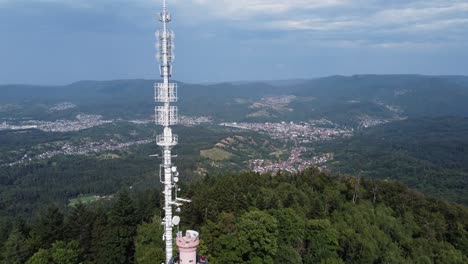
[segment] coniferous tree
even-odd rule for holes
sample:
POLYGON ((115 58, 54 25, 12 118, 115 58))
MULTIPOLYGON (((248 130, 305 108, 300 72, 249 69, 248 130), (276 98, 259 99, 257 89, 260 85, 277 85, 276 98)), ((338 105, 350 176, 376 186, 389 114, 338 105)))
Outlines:
POLYGON ((135 213, 136 211, 132 200, 127 192, 123 192, 119 194, 116 202, 112 207, 109 216, 109 222, 103 234, 98 246, 98 251, 96 257, 96 262, 104 264, 130 264, 134 262, 134 238, 136 234, 137 220, 135 213))
POLYGON ((89 209, 83 204, 79 203, 74 207, 70 213, 67 218, 66 227, 66 235, 69 240, 76 240, 81 247, 82 253, 85 259, 89 260, 91 259, 92 243, 92 237, 93 227, 96 217, 95 213, 89 209))
POLYGON ((135 241, 135 262, 138 264, 146 264, 161 263, 165 261, 164 242, 162 238, 164 231, 159 217, 154 217, 150 223, 144 223, 137 227, 137 235, 135 241))
POLYGON ((26 237, 16 226, 11 232, 7 240, 4 245, 3 250, 2 258, 4 264, 23 264, 30 257, 32 253, 26 237))
POLYGON ((160 200, 161 198, 158 191, 150 190, 135 194, 135 203, 136 215, 139 223, 144 221, 150 222, 160 206, 160 200))
POLYGON ((92 246, 90 251, 92 260, 96 263, 99 257, 100 259, 102 252, 102 248, 106 246, 103 244, 103 240, 105 233, 106 235, 106 230, 108 227, 108 218, 103 208, 102 207, 98 207, 95 212, 96 216, 92 229, 92 246))
POLYGON ((8 238, 11 231, 12 226, 10 222, 5 220, 4 221, 0 221, 0 264, 2 260, 2 256, 3 248, 4 244, 8 238))
POLYGON ((32 244, 35 249, 43 248, 46 249, 50 248, 55 241, 59 241, 64 239, 64 215, 60 211, 58 207, 53 205, 48 207, 46 211, 41 214, 36 222, 32 227, 31 232, 31 238, 32 244))

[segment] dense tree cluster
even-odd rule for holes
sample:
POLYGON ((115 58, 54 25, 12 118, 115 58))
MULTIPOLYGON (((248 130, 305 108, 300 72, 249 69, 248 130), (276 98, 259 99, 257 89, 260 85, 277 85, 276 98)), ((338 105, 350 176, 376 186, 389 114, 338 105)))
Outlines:
POLYGON ((468 185, 468 118, 448 117, 441 118, 415 118, 387 124, 360 131, 353 137, 325 142, 316 146, 322 152, 330 152, 335 153, 335 161, 329 166, 335 171, 379 179, 390 179, 399 181, 410 187, 436 198, 444 199, 468 205, 468 197, 465 192, 468 185))
POLYGON ((200 225, 202 236, 212 263, 411 263, 463 263, 468 261, 468 236, 467 227, 468 212, 465 207, 427 198, 421 194, 410 190, 399 183, 346 177, 331 177, 312 169, 295 175, 281 174, 272 176, 249 173, 216 177, 209 177, 191 187, 194 200, 193 206, 186 214, 192 224, 200 225))
MULTIPOLYGON (((211 263, 272 263, 468 263, 468 209, 462 206, 428 198, 398 183, 348 177, 331 177, 313 168, 297 174, 260 175, 256 173, 210 176, 185 187, 193 203, 183 208, 181 226, 201 231, 201 242, 199 252, 208 256, 211 263)), ((41 212, 35 220, 29 223, 19 220, 11 222, 0 222, 0 263, 10 264, 21 263, 35 264, 122 263, 160 263, 164 258, 160 209, 160 194, 155 190, 143 192, 121 192, 110 204, 78 205, 64 213, 53 205, 41 212)))
POLYGON ((7 222, 0 224, 1 235, 0 244, 0 263, 9 264, 45 264, 49 263, 58 264, 97 263, 122 263, 134 263, 135 249, 135 240, 138 225, 149 220, 156 213, 159 202, 159 197, 156 192, 148 192, 136 193, 131 196, 128 192, 121 192, 111 205, 102 204, 94 206, 86 206, 80 203, 70 210, 66 216, 55 206, 50 206, 39 214, 33 223, 27 224, 20 220, 11 223, 7 222))

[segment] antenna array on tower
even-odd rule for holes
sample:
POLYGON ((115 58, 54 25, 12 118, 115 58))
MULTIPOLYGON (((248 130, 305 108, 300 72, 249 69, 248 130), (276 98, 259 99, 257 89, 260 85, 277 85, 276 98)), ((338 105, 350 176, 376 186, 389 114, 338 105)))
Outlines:
MULTIPOLYGON (((171 16, 167 11, 166 0, 163 0, 163 12, 159 14, 159 19, 163 24, 162 30, 156 33, 157 42, 156 47, 158 50, 156 57, 160 64, 160 74, 162 78, 162 82, 154 84, 154 98, 156 102, 162 104, 155 107, 155 123, 162 126, 163 130, 162 134, 156 136, 156 144, 162 148, 162 163, 160 166, 160 180, 164 185, 164 218, 162 222, 164 226, 164 232, 163 239, 165 240, 166 264, 179 263, 195 263, 197 259, 196 250, 198 243, 198 233, 194 231, 188 231, 185 237, 178 231, 177 238, 178 249, 183 248, 179 256, 173 257, 173 227, 179 224, 180 220, 179 216, 173 216, 173 207, 176 206, 176 212, 180 212, 180 207, 182 203, 191 202, 190 200, 177 197, 179 174, 172 161, 172 148, 178 144, 178 136, 173 134, 171 126, 178 124, 178 107, 170 104, 178 101, 176 83, 170 83, 170 79, 172 75, 172 66, 171 64, 174 60, 174 33, 168 29, 168 24, 171 20, 171 16)), ((206 262, 197 262, 200 263, 208 263, 206 262)))

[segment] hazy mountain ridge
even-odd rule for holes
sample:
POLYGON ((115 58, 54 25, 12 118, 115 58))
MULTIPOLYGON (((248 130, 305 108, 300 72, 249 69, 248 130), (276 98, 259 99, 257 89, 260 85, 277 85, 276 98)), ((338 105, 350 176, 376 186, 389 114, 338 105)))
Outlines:
POLYGON ((468 116, 468 81, 468 77, 436 76, 404 75, 356 75, 351 77, 337 76, 324 78, 313 80, 295 87, 296 94, 299 96, 314 96, 333 104, 337 102, 350 101, 368 101, 372 102, 379 101, 389 105, 393 105, 401 107, 405 114, 411 116, 438 116, 451 115, 468 116))
MULTIPOLYGON (((300 81, 280 81, 276 84, 272 82, 243 82, 239 84, 227 83, 204 85, 179 83, 178 94, 180 98, 178 104, 182 112, 192 115, 208 115, 220 120, 240 121, 257 120, 269 121, 290 120, 301 120, 319 118, 328 118, 334 121, 356 125, 362 117, 390 119, 401 116, 417 117, 426 116, 468 116, 468 77, 462 76, 382 75, 357 75, 349 77, 336 76, 300 81), (278 111, 278 109, 253 109, 248 107, 265 98, 288 96, 292 95, 297 97, 289 103, 288 111, 278 111)), ((0 119, 13 115, 21 117, 37 114, 39 108, 66 101, 69 101, 79 106, 70 113, 76 114, 80 112, 96 114, 114 118, 137 117, 147 117, 153 114, 153 88, 154 80, 141 80, 83 81, 64 86, 46 86, 6 85, 0 86, 1 95, 0 104, 11 104, 22 109, 12 111, 0 110, 0 119), (33 107, 32 111, 26 110, 33 107)), ((41 115, 44 119, 51 116, 41 115)))

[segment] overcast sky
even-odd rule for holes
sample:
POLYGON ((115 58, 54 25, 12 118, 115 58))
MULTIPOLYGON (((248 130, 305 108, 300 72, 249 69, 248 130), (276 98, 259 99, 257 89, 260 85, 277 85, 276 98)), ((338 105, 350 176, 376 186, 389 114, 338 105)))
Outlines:
MULTIPOLYGON (((203 82, 300 78, 309 78, 332 75, 346 75, 372 73, 385 74, 412 73, 437 75, 442 74, 468 75, 468 0, 215 0, 167 0, 174 20, 171 26, 176 34, 176 62, 174 66, 174 79, 190 82, 203 82)), ((159 12, 162 0, 0 0, 0 83, 64 84, 80 80, 102 80, 136 78, 158 78, 157 64, 154 58, 154 31, 160 26, 154 15, 159 12)))

